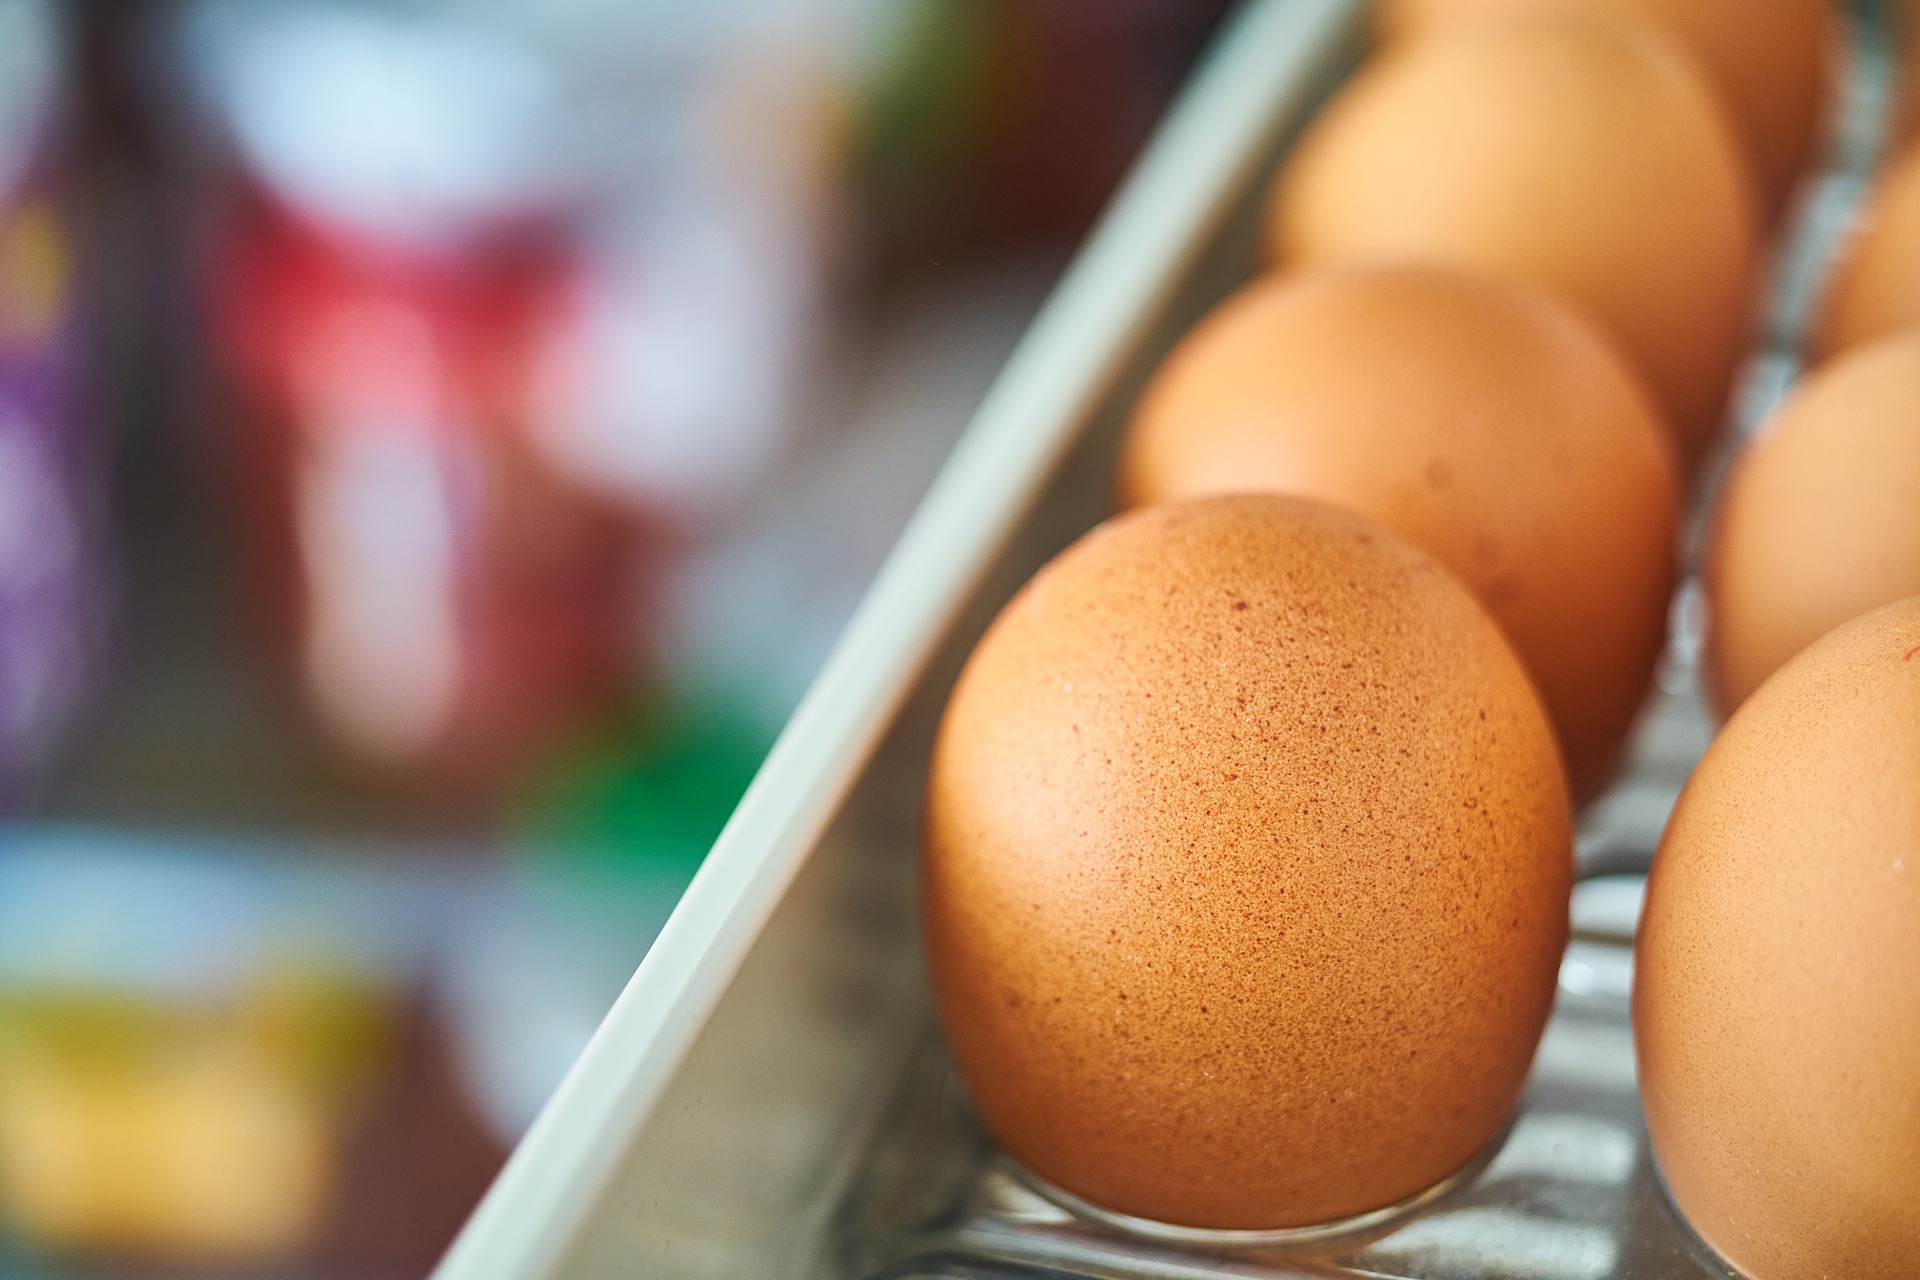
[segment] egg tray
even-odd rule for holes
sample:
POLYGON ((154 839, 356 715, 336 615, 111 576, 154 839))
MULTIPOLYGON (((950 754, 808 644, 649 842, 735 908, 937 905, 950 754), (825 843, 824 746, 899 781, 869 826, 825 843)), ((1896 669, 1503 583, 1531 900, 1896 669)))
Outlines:
MULTIPOLYGON (((1703 1252, 1671 1209, 1652 1166, 1636 1092, 1628 996, 1631 979, 1631 936, 1614 927, 1577 934, 1563 964, 1560 993, 1517 1116, 1474 1175, 1427 1206, 1372 1236, 1338 1246, 1289 1253, 1168 1247, 1078 1218, 1035 1191, 979 1129, 937 1035, 930 1034, 917 1052, 835 1225, 831 1274, 898 1280, 1034 1280, 1046 1278, 1373 1277, 1437 1280, 1521 1277, 1535 1280, 1685 1280, 1733 1275, 1703 1252)), ((1633 896, 1642 880, 1626 877, 1588 886, 1607 896, 1633 896)))
MULTIPOLYGON (((884 1280, 1035 1280, 1039 1277, 1403 1277, 1407 1280, 1463 1280, 1492 1276, 1555 1280, 1690 1280, 1727 1273, 1706 1263, 1670 1210, 1652 1171, 1635 1094, 1624 992, 1564 995, 1544 1040, 1525 1103, 1488 1165, 1466 1184, 1373 1241, 1312 1254, 1210 1253, 1133 1240, 1078 1220, 1031 1190, 972 1125, 936 1041, 920 1057, 839 1227, 844 1273, 884 1280), (950 1204, 925 1203, 935 1188, 948 1189, 950 1204)), ((1627 972, 1624 945, 1592 943, 1611 953, 1601 964, 1611 977, 1627 972)))
MULTIPOLYGON (((1665 1192, 1651 1153, 1638 1096, 1630 1008, 1634 928, 1658 831, 1714 730, 1699 694, 1699 596, 1691 582, 1680 598, 1658 692, 1639 730, 1627 770, 1582 822, 1572 939, 1562 965, 1556 1002, 1514 1120, 1454 1184, 1390 1221, 1326 1245, 1295 1248, 1173 1246, 1076 1211, 997 1151, 968 1102, 937 1029, 920 1041, 834 1224, 827 1273, 879 1280, 1167 1280, 1367 1277, 1376 1280, 1692 1280, 1738 1276, 1691 1231, 1665 1192)), ((1772 293, 1732 417, 1728 444, 1702 489, 1710 497, 1735 447, 1765 416, 1799 372, 1797 352, 1821 283, 1858 204, 1892 86, 1885 12, 1857 5, 1835 144, 1827 170, 1804 191, 1777 258, 1772 293)))
MULTIPOLYGON (((1049 558, 1111 513, 1119 439, 1143 384, 1190 325, 1258 269, 1262 195, 1288 147, 1364 54, 1362 0, 1251 0, 1233 20, 1007 365, 653 949, 436 1272, 440 1280, 695 1280, 747 1276, 783 1280, 1198 1280, 1203 1277, 1368 1277, 1689 1280, 1728 1273, 1699 1248, 1665 1200, 1651 1162, 1636 1092, 1628 999, 1639 888, 1669 809, 1713 731, 1697 696, 1698 591, 1683 589, 1659 683, 1623 778, 1582 817, 1574 922, 1557 1001, 1520 1108, 1501 1141, 1440 1198, 1360 1239, 1285 1255, 1168 1245, 1117 1231, 1059 1208, 1024 1182, 974 1120, 934 1026, 918 931, 917 868, 925 774, 941 712, 963 662, 999 608, 1049 558)), ((1809 307, 1864 185, 1890 95, 1891 55, 1881 0, 1860 0, 1833 162, 1800 196, 1734 412, 1730 441, 1753 427, 1793 379, 1809 307)))
POLYGON ((1632 940, 1652 842, 1712 729, 1684 660, 1670 658, 1624 779, 1593 810, 1580 835, 1584 877, 1574 893, 1572 938, 1562 964, 1557 1001, 1514 1121, 1461 1185, 1380 1230, 1330 1247, 1292 1252, 1176 1250, 1075 1217, 1032 1188, 980 1129, 938 1036, 931 1030, 918 1044, 833 1223, 828 1274, 886 1280, 1036 1280, 1047 1278, 1393 1277, 1397 1280, 1472 1280, 1495 1277, 1559 1280, 1696 1280, 1733 1275, 1702 1249, 1667 1201, 1651 1159, 1637 1095, 1631 1023, 1632 940))

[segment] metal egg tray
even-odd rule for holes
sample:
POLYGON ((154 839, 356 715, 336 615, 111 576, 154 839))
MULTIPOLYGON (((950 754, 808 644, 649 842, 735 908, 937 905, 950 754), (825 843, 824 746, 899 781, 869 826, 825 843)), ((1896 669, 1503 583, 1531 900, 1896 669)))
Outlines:
MULTIPOLYGON (((1109 514, 1117 442, 1141 385, 1189 325, 1258 267, 1259 209, 1268 179, 1301 128, 1362 57, 1362 0, 1252 0, 1234 19, 1016 351, 651 953, 436 1273, 442 1280, 771 1277, 775 1280, 1200 1280, 1206 1277, 1369 1277, 1408 1280, 1690 1280, 1729 1273, 1698 1246, 1666 1201, 1650 1157, 1636 1090, 1628 999, 1640 885, 1670 807, 1713 731, 1696 693, 1699 593, 1683 588, 1660 678, 1623 778, 1582 817, 1573 937, 1561 968, 1559 997, 1514 1123, 1480 1168, 1433 1202, 1361 1239, 1285 1254, 1156 1243, 1066 1212, 1022 1181, 974 1120, 933 1023, 917 931, 916 873, 922 789, 936 724, 961 663, 1000 605, 1050 556, 1109 514)), ((1876 156, 1893 73, 1884 0, 1856 0, 1850 61, 1828 166, 1804 186, 1775 257, 1771 292, 1733 409, 1730 443, 1758 423, 1794 378, 1807 315, 1876 156)))
MULTIPOLYGON (((1430 1205, 1359 1241, 1291 1253, 1167 1248, 1078 1218, 1034 1191, 980 1130, 936 1033, 919 1044, 835 1221, 824 1274, 886 1280, 1063 1280, 1067 1277, 1192 1278, 1394 1277, 1398 1280, 1688 1280, 1733 1274, 1716 1266, 1672 1211, 1653 1168, 1639 1106, 1628 1001, 1632 978, 1632 933, 1645 878, 1631 873, 1593 876, 1576 889, 1573 937, 1561 968, 1558 998, 1517 1115, 1477 1173, 1430 1205)), ((1641 763, 1585 833, 1592 864, 1600 872, 1646 858, 1646 828, 1658 824, 1710 730, 1697 699, 1683 692, 1663 694, 1643 733, 1641 763)))

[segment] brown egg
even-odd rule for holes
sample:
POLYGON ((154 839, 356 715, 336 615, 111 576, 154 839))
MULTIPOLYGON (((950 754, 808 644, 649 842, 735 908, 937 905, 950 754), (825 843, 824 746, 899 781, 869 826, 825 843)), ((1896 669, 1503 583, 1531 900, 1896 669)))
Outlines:
POLYGON ((1897 50, 1895 83, 1886 123, 1888 143, 1896 147, 1911 142, 1920 131, 1920 3, 1915 0, 1894 0, 1892 15, 1897 50))
POLYGON ((1920 148, 1912 149, 1886 170, 1863 209, 1860 224, 1850 238, 1832 275, 1812 343, 1815 355, 1823 357, 1920 322, 1920 148))
POLYGON ((1676 39, 1700 65, 1738 127, 1769 211, 1777 213, 1814 159, 1829 106, 1839 23, 1828 0, 1563 0, 1379 0, 1375 19, 1383 35, 1393 38, 1430 31, 1442 23, 1486 15, 1530 12, 1559 8, 1587 10, 1647 19, 1676 39))
POLYGON ((1737 462, 1717 510, 1706 574, 1710 609, 1709 678, 1717 706, 1729 712, 1792 656, 1835 626, 1879 606, 1920 593, 1920 331, 1908 331, 1858 349, 1825 366, 1799 386, 1737 462))
POLYGON ((1157 1220, 1205 1228, 1279 1228, 1340 1218, 1394 1203, 1457 1170, 1494 1136, 1514 1106, 1553 996, 1570 892, 1569 808, 1550 728, 1516 657, 1484 611, 1439 564, 1379 527, 1326 507, 1276 496, 1237 496, 1145 509, 1096 529, 1042 570, 1006 608, 971 657, 948 706, 931 769, 924 862, 924 922, 936 1003, 958 1065, 991 1132, 1026 1167, 1099 1206, 1157 1220))
POLYGON ((1375 519, 1437 557, 1472 588, 1504 628, 1537 683, 1560 738, 1577 801, 1596 796, 1613 772, 1662 648, 1674 576, 1678 483, 1671 447, 1656 411, 1616 353, 1563 304, 1530 290, 1437 267, 1335 268, 1257 281, 1196 327, 1160 370, 1136 412, 1122 458, 1122 499, 1132 505, 1228 492, 1275 491, 1315 498, 1375 519))
POLYGON ((1725 727, 1683 792, 1656 857, 1638 944, 1634 1005, 1641 1088, 1655 1153, 1676 1202, 1702 1237, 1752 1280, 1907 1280, 1920 1258, 1920 600, 1908 600, 1851 622, 1805 651, 1765 684, 1725 727))
POLYGON ((1712 93, 1670 43, 1638 24, 1583 15, 1556 14, 1461 25, 1389 49, 1355 77, 1311 126, 1277 183, 1268 219, 1273 256, 1283 263, 1424 262, 1453 265, 1544 287, 1580 307, 1620 344, 1666 410, 1684 457, 1696 460, 1717 428, 1745 335, 1755 263, 1755 199, 1746 166, 1712 93))

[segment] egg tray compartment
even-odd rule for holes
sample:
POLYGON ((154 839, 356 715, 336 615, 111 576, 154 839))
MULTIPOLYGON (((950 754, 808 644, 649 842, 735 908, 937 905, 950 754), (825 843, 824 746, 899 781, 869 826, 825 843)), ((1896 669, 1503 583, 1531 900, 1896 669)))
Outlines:
MULTIPOLYGON (((1536 1280, 1686 1280, 1731 1274, 1708 1264, 1670 1209, 1653 1173, 1634 1086, 1631 1037, 1624 992, 1574 993, 1564 985, 1521 1109, 1490 1163, 1466 1184, 1371 1242, 1312 1253, 1208 1255, 1127 1239, 1080 1221, 1033 1193, 977 1129, 936 1037, 924 1045, 840 1226, 845 1270, 874 1280, 1071 1277, 1393 1277, 1414 1280, 1526 1277, 1536 1280)), ((1585 969, 1596 954, 1609 953, 1599 967, 1613 978, 1627 973, 1629 948, 1616 943, 1582 941, 1567 962, 1585 969)))
POLYGON ((1312 1251, 1207 1253, 1131 1238, 1077 1218, 1032 1190, 979 1127, 936 1031, 926 1032, 863 1159, 831 1233, 832 1273, 882 1280, 1025 1280, 1191 1278, 1393 1277, 1397 1280, 1627 1280, 1691 1280, 1732 1275, 1703 1252, 1666 1201, 1651 1160, 1637 1095, 1629 1005, 1633 932, 1644 877, 1616 869, 1647 860, 1647 832, 1671 802, 1711 729, 1681 670, 1647 719, 1634 771, 1599 808, 1583 835, 1584 863, 1595 872, 1576 889, 1573 936, 1563 961, 1557 1001, 1515 1119, 1477 1173, 1432 1203, 1366 1238, 1312 1251))
MULTIPOLYGON (((1534 1280, 1690 1280, 1729 1273, 1708 1267, 1674 1217, 1652 1171, 1635 1092, 1624 994, 1574 996, 1563 990, 1521 1110, 1490 1163, 1471 1181, 1367 1244, 1294 1255, 1206 1254, 1122 1238, 1077 1220, 1030 1190, 975 1128, 936 1040, 929 1038, 844 1223, 848 1272, 877 1280, 1051 1277, 1402 1277, 1413 1280, 1525 1277, 1534 1280), (949 1192, 947 1204, 926 1203, 936 1186, 949 1192)), ((1614 952, 1606 968, 1624 972, 1626 947, 1587 942, 1614 952)))
MULTIPOLYGON (((1626 772, 1582 821, 1572 940, 1562 962, 1557 999, 1513 1122, 1460 1183, 1383 1227, 1315 1248, 1206 1250, 1145 1239, 1074 1214, 1046 1197, 993 1145, 970 1105, 937 1029, 929 1026, 916 1045, 831 1226, 822 1272, 871 1280, 1289 1280, 1360 1276, 1378 1280, 1739 1280, 1695 1235, 1673 1207, 1654 1165, 1638 1096, 1631 1020, 1632 936, 1648 865, 1667 813, 1714 731, 1699 695, 1700 612, 1697 586, 1688 585, 1677 604, 1673 640, 1626 772)), ((1757 427, 1799 373, 1798 348, 1828 268, 1853 218, 1878 146, 1894 78, 1885 6, 1860 2, 1851 7, 1852 43, 1829 170, 1807 186, 1779 250, 1755 348, 1735 397, 1727 443, 1701 490, 1710 499, 1736 443, 1757 427)), ((1696 538, 1709 503, 1703 501, 1695 519, 1696 538)))

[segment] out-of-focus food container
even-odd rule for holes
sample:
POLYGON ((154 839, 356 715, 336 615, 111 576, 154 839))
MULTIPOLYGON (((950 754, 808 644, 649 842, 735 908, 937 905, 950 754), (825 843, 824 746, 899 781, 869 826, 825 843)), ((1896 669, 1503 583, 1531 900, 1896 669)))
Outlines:
MULTIPOLYGON (((1638 1102, 1627 1000, 1643 870, 1677 791, 1712 733, 1689 668, 1697 647, 1695 610, 1679 608, 1675 643, 1625 777, 1587 813, 1579 838, 1582 875, 1555 1008, 1521 1107, 1503 1143, 1447 1193, 1361 1236, 1326 1241, 1308 1255, 1166 1230, 1154 1238, 1084 1218, 1044 1198, 998 1155, 969 1112, 932 1022, 917 933, 915 882, 922 788, 934 729, 959 666, 999 606, 1051 555, 1108 514, 1118 436, 1143 382, 1179 335, 1255 267, 1260 197, 1279 157, 1360 55, 1364 14, 1359 0, 1255 0, 1236 17, 1014 355, 638 972, 441 1265, 440 1280, 758 1275, 841 1280, 1065 1280, 1069 1277, 1531 1277, 1540 1280, 1684 1280, 1720 1274, 1667 1203, 1652 1165, 1638 1102)), ((1792 355, 1771 349, 1757 359, 1735 419, 1752 422, 1792 355)), ((1833 228, 1827 215, 1787 251, 1780 289, 1791 292, 1833 228)), ((1766 340, 1791 345, 1805 293, 1797 322, 1773 324, 1766 340)))
POLYGON ((80 245, 68 141, 68 50, 60 10, 41 0, 5 0, 0 5, 0 813, 31 789, 60 747, 98 680, 106 618, 104 449, 93 433, 84 384, 85 343, 79 299, 80 245))
POLYGON ((237 842, 30 824, 10 828, 0 840, 0 1214, 13 1241, 58 1254, 129 1256, 195 1265, 271 1262, 299 1253, 318 1237, 333 1207, 342 1154, 367 1092, 391 1051, 401 993, 419 978, 454 900, 445 877, 262 854, 237 842))
POLYGON ((323 732, 377 771, 468 796, 498 791, 624 693, 650 663, 662 569, 686 538, 724 511, 774 455, 802 398, 820 328, 830 223, 822 54, 805 23, 765 5, 519 8, 447 3, 249 5, 210 0, 181 9, 176 43, 233 180, 202 236, 242 550, 278 664, 323 732), (722 39, 732 20, 761 33, 745 42, 722 39))

